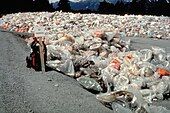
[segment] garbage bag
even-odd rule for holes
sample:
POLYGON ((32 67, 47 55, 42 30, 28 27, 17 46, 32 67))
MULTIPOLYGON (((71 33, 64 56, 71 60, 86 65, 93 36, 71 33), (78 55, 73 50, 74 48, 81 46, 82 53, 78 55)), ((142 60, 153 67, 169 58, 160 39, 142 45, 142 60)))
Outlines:
POLYGON ((71 54, 64 46, 56 45, 49 45, 47 48, 48 52, 52 54, 53 56, 57 56, 60 55, 62 59, 63 60, 70 59, 71 55, 71 54))
POLYGON ((163 48, 157 47, 159 46, 152 46, 151 48, 153 52, 154 55, 157 55, 161 53, 166 53, 165 49, 163 48))
POLYGON ((130 78, 130 85, 132 85, 136 87, 134 88, 140 89, 141 89, 141 88, 146 86, 146 82, 144 78, 145 77, 142 77, 138 76, 140 77, 130 78))
POLYGON ((156 92, 152 91, 154 90, 148 89, 144 89, 140 90, 140 92, 147 103, 152 103, 153 98, 157 97, 156 96, 156 92))
POLYGON ((68 59, 67 59, 64 64, 61 64, 59 68, 60 71, 65 73, 67 75, 74 77, 75 73, 74 66, 72 60, 68 59))
POLYGON ((168 59, 166 60, 170 62, 170 53, 167 53, 167 58, 165 59, 168 59))
POLYGON ((82 76, 82 77, 77 78, 77 80, 84 88, 89 89, 96 91, 102 91, 103 90, 98 82, 97 82, 92 78, 86 76, 82 76))
POLYGON ((166 56, 168 56, 164 53, 161 53, 154 56, 160 61, 165 61, 166 60, 166 56))
MULTIPOLYGON (((155 72, 156 70, 156 65, 152 64, 153 63, 140 61, 136 63, 139 67, 140 69, 144 67, 152 70, 155 72)), ((145 69, 144 68, 144 70, 145 70, 145 69)))
POLYGON ((114 112, 115 113, 134 113, 129 109, 130 108, 124 107, 121 105, 115 102, 112 103, 112 108, 114 112))
POLYGON ((165 94, 163 93, 169 92, 168 89, 168 87, 169 85, 162 81, 163 82, 159 82, 156 87, 156 92, 160 93, 161 94, 165 94))
POLYGON ((108 66, 108 67, 105 68, 101 70, 101 72, 100 76, 104 82, 104 83, 107 87, 107 92, 110 92, 111 90, 111 88, 114 84, 113 85, 114 81, 114 75, 115 77, 118 72, 117 70, 113 68, 108 66))
POLYGON ((168 61, 162 61, 157 65, 155 66, 160 67, 166 69, 166 70, 170 70, 170 62, 168 61))
POLYGON ((125 68, 128 68, 128 71, 131 76, 139 76, 140 72, 139 66, 135 65, 137 64, 133 64, 125 68))
POLYGON ((167 56, 167 54, 165 50, 165 49, 155 46, 151 48, 153 49, 152 50, 154 55, 154 59, 158 59, 160 61, 165 61, 167 56))
POLYGON ((84 37, 82 36, 78 37, 76 37, 75 40, 75 42, 81 45, 84 44, 84 37))
MULTIPOLYGON (((137 104, 140 112, 140 108, 142 110, 143 108, 143 111, 147 111, 145 112, 150 113, 150 109, 147 102, 143 97, 139 90, 135 89, 131 87, 129 87, 125 90, 130 92, 133 93, 134 97, 135 97, 134 100, 137 104)), ((143 113, 142 111, 141 113, 143 113)))
POLYGON ((140 72, 140 76, 143 76, 148 77, 154 75, 154 70, 153 70, 149 67, 144 67, 139 70, 140 72))
POLYGON ((170 76, 170 71, 166 69, 158 67, 156 71, 160 77, 165 76, 170 76))
POLYGON ((105 59, 99 56, 95 56, 93 55, 87 58, 87 59, 94 62, 95 65, 100 68, 103 69, 107 67, 109 63, 109 59, 105 59))
POLYGON ((128 85, 130 81, 129 81, 128 77, 119 75, 118 74, 115 78, 114 76, 114 82, 115 86, 114 84, 115 90, 120 90, 123 86, 127 86, 128 85))
POLYGON ((139 51, 141 54, 141 61, 150 62, 153 56, 152 57, 153 53, 152 55, 153 52, 149 49, 143 49, 139 51))
POLYGON ((120 91, 115 91, 104 93, 103 93, 96 95, 96 97, 99 101, 108 103, 113 102, 115 102, 117 100, 121 100, 122 98, 122 102, 126 103, 127 102, 131 102, 132 101, 134 97, 133 93, 132 93, 128 91, 118 90, 120 91))
POLYGON ((47 66, 48 66, 54 69, 59 71, 58 67, 63 63, 62 61, 58 60, 50 60, 52 61, 47 61, 47 66))

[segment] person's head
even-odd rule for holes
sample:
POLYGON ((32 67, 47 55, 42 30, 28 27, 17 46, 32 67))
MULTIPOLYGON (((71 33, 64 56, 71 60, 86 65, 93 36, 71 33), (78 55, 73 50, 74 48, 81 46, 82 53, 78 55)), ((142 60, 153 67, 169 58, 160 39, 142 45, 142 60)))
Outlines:
POLYGON ((33 37, 33 40, 37 42, 38 41, 36 37, 33 37))

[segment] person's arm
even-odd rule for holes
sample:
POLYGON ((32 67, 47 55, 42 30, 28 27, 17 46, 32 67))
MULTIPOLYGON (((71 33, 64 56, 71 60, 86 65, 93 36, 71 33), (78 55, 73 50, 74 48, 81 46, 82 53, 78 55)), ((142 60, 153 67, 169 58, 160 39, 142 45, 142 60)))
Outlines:
POLYGON ((30 45, 32 49, 34 49, 36 45, 35 46, 35 41, 33 41, 30 45))

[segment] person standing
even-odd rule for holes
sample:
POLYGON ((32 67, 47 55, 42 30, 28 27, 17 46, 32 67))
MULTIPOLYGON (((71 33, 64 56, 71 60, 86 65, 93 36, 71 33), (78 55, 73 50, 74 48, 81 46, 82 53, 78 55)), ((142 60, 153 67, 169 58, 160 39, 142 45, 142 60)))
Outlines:
MULTIPOLYGON (((33 37, 33 41, 30 45, 31 49, 31 53, 29 57, 27 55, 26 59, 27 65, 28 68, 32 68, 36 71, 41 71, 42 70, 41 67, 40 51, 40 44, 37 38, 35 37, 33 37)), ((47 50, 46 46, 44 42, 44 39, 42 42, 44 48, 43 52, 44 56, 44 61, 45 67, 46 69, 47 54, 47 50)))

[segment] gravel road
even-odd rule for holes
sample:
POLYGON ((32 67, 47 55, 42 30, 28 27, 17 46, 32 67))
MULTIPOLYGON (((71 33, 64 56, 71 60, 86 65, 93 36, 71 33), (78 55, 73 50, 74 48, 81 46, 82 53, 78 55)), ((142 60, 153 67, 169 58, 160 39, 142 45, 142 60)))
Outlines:
MULTIPOLYGON (((50 71, 43 74, 40 72, 35 72, 34 70, 26 68, 25 58, 29 53, 29 49, 23 39, 14 35, 10 33, 4 32, 0 32, 0 72, 0 113, 113 113, 113 111, 105 107, 99 102, 97 100, 94 95, 84 89, 73 79, 67 76, 61 74, 55 71, 50 71)), ((168 48, 170 44, 170 41, 165 41, 158 43, 168 48)), ((161 104, 165 106, 170 110, 169 102, 166 101, 157 105, 161 104)), ((146 41, 149 47, 150 43, 146 41)), ((141 48, 146 46, 140 45, 141 48)), ((153 44, 157 44, 154 41, 153 44)), ((138 43, 136 47, 139 47, 138 43)))

